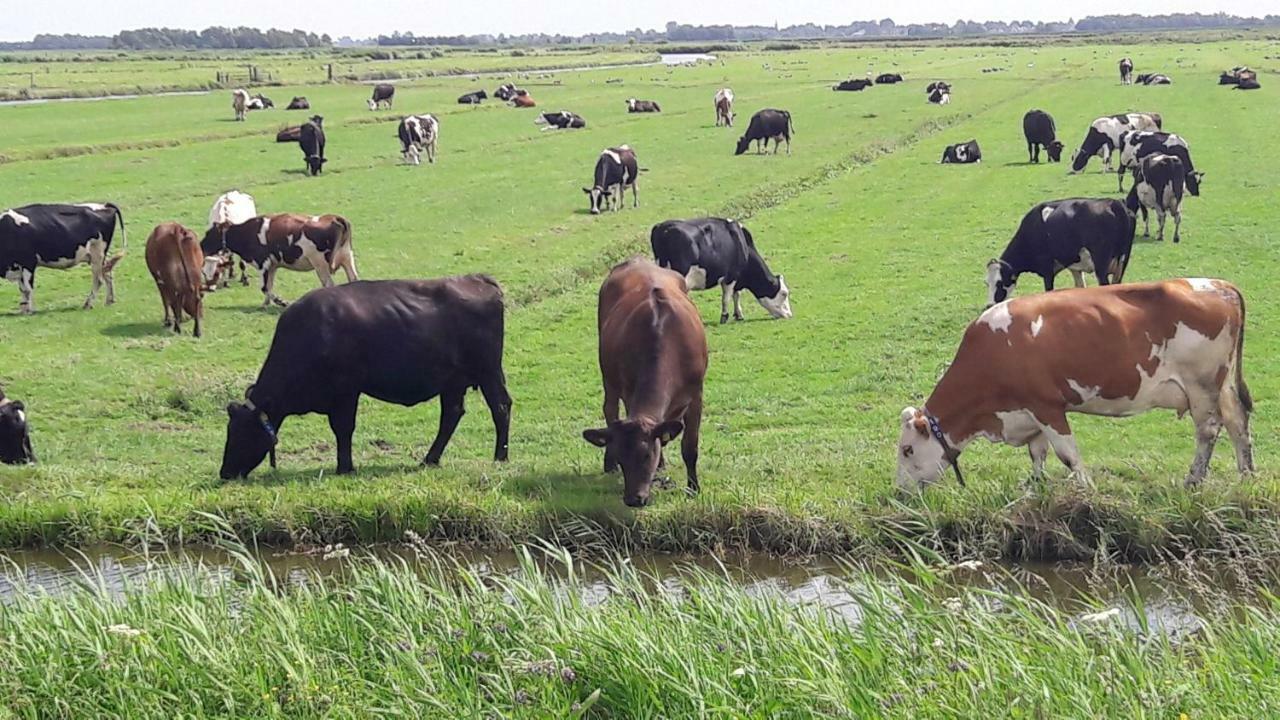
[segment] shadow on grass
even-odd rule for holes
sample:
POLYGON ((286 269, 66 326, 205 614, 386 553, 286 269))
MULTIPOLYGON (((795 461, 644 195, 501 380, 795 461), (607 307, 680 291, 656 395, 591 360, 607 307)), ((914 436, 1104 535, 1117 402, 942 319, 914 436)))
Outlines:
MULTIPOLYGON (((158 321, 125 323, 107 326, 101 329, 101 334, 108 337, 130 338, 175 336, 172 330, 165 327, 158 321)), ((185 326, 183 336, 189 336, 195 325, 189 320, 183 323, 185 326)))
MULTIPOLYGON (((197 479, 196 487, 211 490, 236 485, 246 486, 269 487, 293 484, 308 484, 323 483, 337 476, 336 465, 331 461, 320 464, 302 462, 295 465, 287 465, 282 458, 278 469, 272 471, 265 463, 247 477, 225 480, 219 479, 217 468, 211 466, 208 476, 197 479)), ((389 476, 410 474, 425 469, 417 462, 407 462, 396 464, 378 464, 358 465, 354 473, 341 477, 375 479, 389 476)))

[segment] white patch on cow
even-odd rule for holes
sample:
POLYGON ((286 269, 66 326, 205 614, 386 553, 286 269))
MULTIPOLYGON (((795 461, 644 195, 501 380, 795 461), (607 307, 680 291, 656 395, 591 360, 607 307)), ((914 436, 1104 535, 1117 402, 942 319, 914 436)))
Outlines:
POLYGON ((1052 213, 1057 209, 1056 206, 1050 206, 1042 209, 1042 222, 1047 222, 1052 213))
POLYGON ((1144 181, 1137 184, 1136 191, 1138 199, 1141 205, 1149 209, 1155 209, 1158 205, 1158 199, 1154 187, 1144 181))
POLYGON ((634 111, 636 104, 636 99, 630 97, 626 102, 628 109, 634 111))
POLYGON ((18 265, 16 264, 5 270, 4 279, 14 282, 19 282, 22 277, 23 269, 18 265))
POLYGON ((258 237, 260 244, 267 245, 268 241, 268 232, 271 222, 271 217, 263 217, 258 237))
POLYGON ((782 275, 778 275, 780 288, 777 294, 773 297, 758 297, 758 301, 774 318, 785 319, 791 318, 793 314, 789 303, 790 291, 782 275))
POLYGON ((1068 385, 1081 399, 1081 404, 1086 404, 1101 397, 1101 386, 1095 386, 1090 387, 1082 385, 1074 379, 1067 378, 1068 385))
POLYGON ((1008 305, 1010 301, 1006 300, 991 307, 984 311, 979 318, 978 322, 987 324, 991 328, 993 332, 1003 332, 1008 333, 1013 321, 1008 305))
POLYGON ((1035 321, 1032 322, 1030 326, 1031 332, 1033 338, 1037 337, 1042 329, 1044 324, 1044 319, 1043 315, 1038 315, 1035 321))
POLYGON ((1021 409, 998 411, 994 414, 1001 424, 1001 429, 998 437, 986 436, 989 440, 1006 443, 1016 447, 1024 445, 1042 432, 1043 424, 1037 420, 1031 410, 1021 409))
POLYGON ((20 410, 15 411, 20 424, 25 425, 26 421, 24 411, 20 410))
POLYGON ((21 226, 30 224, 30 219, 26 216, 13 210, 7 210, 0 214, 0 218, 7 217, 11 218, 15 225, 21 226))
POLYGON ((922 412, 911 406, 903 410, 900 418, 901 430, 897 450, 897 486, 903 491, 917 491, 923 486, 936 482, 948 465, 942 445, 929 432, 922 433, 917 430, 916 423, 922 412))
POLYGON ((987 266, 985 280, 988 292, 987 295, 987 303, 989 307, 994 304, 997 287, 1001 279, 1001 263, 997 260, 992 260, 987 266))
MULTIPOLYGON (((614 163, 621 164, 622 161, 620 155, 616 152, 610 149, 603 150, 601 155, 609 157, 614 163)), ((619 149, 625 149, 625 145, 624 148, 619 149)))
POLYGON ((257 216, 256 204, 252 196, 236 190, 231 190, 218 197, 212 207, 209 216, 209 227, 225 223, 232 224, 241 224, 257 216))
POLYGON ((1218 291, 1218 285, 1215 280, 1204 278, 1186 278, 1186 282, 1190 285, 1193 290, 1197 292, 1214 292, 1218 291))
POLYGON ((209 284, 215 281, 222 266, 223 262, 221 258, 216 255, 209 255, 204 257, 201 270, 201 274, 204 284, 209 284))
POLYGON ((1092 257, 1087 249, 1081 248, 1078 261, 1066 267, 1067 270, 1077 273, 1091 273, 1095 271, 1095 265, 1092 257))
POLYGON ((697 265, 692 265, 685 276, 687 286, 691 290, 702 290, 707 288, 707 274, 706 270, 697 265))
POLYGON ((96 212, 103 211, 108 208, 103 204, 97 203, 80 203, 75 206, 86 208, 96 212))
POLYGON ((1167 147, 1181 147, 1188 148, 1187 143, 1179 136, 1175 134, 1170 134, 1168 138, 1166 138, 1163 144, 1167 147))

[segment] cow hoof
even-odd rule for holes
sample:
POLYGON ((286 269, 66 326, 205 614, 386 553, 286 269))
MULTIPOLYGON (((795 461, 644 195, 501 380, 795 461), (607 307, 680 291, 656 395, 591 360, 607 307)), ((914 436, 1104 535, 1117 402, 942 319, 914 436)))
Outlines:
POLYGON ((723 313, 720 319, 720 324, 726 324, 728 321, 728 315, 723 313))
POLYGON ((742 321, 744 320, 744 316, 740 313, 735 313, 734 316, 735 321, 742 321))
POLYGON ((427 456, 422 460, 421 464, 426 467, 438 467, 439 465, 440 458, 432 458, 431 456, 427 456))
POLYGON ((335 474, 342 475, 347 475, 354 474, 355 470, 354 466, 350 466, 346 467, 338 467, 335 474))

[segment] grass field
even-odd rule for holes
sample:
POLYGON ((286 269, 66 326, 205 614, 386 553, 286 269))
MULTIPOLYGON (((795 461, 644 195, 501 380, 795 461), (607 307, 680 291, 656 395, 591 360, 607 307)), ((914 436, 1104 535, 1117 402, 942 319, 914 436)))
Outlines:
MULTIPOLYGON (((117 271, 119 304, 81 312, 89 270, 38 272, 35 317, 18 317, 15 286, 0 286, 0 384, 27 404, 40 466, 0 469, 0 546, 119 538, 147 524, 175 536, 190 532, 200 511, 226 516, 242 535, 274 540, 398 538, 405 531, 485 543, 590 531, 657 550, 749 546, 780 552, 847 551, 905 536, 952 551, 1048 557, 1114 552, 1130 557, 1237 544, 1273 548, 1280 491, 1272 398, 1280 388, 1275 261, 1280 147, 1258 132, 1280 109, 1273 86, 1277 41, 1258 39, 1226 43, 995 48, 877 47, 792 53, 735 53, 695 68, 649 67, 574 73, 525 83, 545 109, 571 109, 589 120, 586 131, 539 133, 528 110, 453 105, 472 80, 434 77, 400 87, 396 112, 436 112, 442 120, 441 156, 435 167, 400 166, 393 113, 369 113, 365 86, 282 87, 276 98, 305 93, 327 121, 329 162, 323 178, 306 178, 298 148, 271 143, 275 130, 301 116, 273 110, 234 124, 228 94, 0 108, 0 208, 40 201, 112 201, 122 206, 130 229, 130 252, 117 271), (1260 474, 1239 481, 1222 446, 1205 488, 1189 493, 1180 485, 1194 448, 1191 423, 1161 412, 1126 421, 1072 418, 1094 486, 1077 488, 1057 465, 1046 485, 1028 488, 1025 452, 978 443, 965 452, 968 490, 946 482, 917 498, 895 498, 892 483, 898 411, 925 398, 985 299, 982 273, 1032 204, 1050 198, 1115 194, 1115 180, 1096 171, 1068 177, 1065 165, 1027 166, 1020 118, 1034 106, 1053 113, 1064 142, 1074 150, 1093 117, 1128 110, 1155 111, 1190 142, 1198 169, 1207 171, 1202 197, 1187 200, 1182 245, 1138 243, 1126 280, 1215 275, 1238 283, 1250 302, 1245 369, 1259 407, 1253 419, 1260 474), (208 297, 205 338, 171 337, 160 327, 161 308, 140 251, 148 229, 166 219, 202 228, 213 197, 233 186, 254 195, 262 212, 338 212, 353 220, 358 263, 364 278, 427 277, 483 270, 503 281, 509 298, 506 367, 515 404, 510 464, 490 463, 492 425, 477 395, 439 469, 417 467, 436 429, 436 405, 405 409, 366 400, 357 426, 356 476, 333 477, 332 436, 323 417, 291 418, 281 432, 280 469, 228 484, 216 480, 227 404, 253 382, 279 312, 259 309, 260 292, 240 286, 208 297), (621 505, 621 479, 599 475, 600 455, 579 433, 600 423, 600 386, 595 357, 595 292, 611 262, 647 249, 648 228, 658 220, 702 214, 743 218, 769 262, 791 285, 795 319, 774 322, 752 304, 745 323, 717 326, 719 293, 698 296, 711 347, 698 499, 664 491, 642 512, 621 505), (725 84, 735 88, 740 123, 763 106, 789 109, 797 130, 792 156, 732 157, 735 131, 714 127, 710 97, 725 84), (591 218, 582 191, 600 149, 625 142, 636 148, 643 167, 639 209, 591 218), (1175 78, 1168 87, 1121 87, 1114 64, 1121 55, 1175 78), (869 70, 902 72, 909 82, 859 93, 832 93, 833 82, 869 70), (1262 70, 1263 90, 1245 94, 1216 86, 1217 71, 1243 63, 1262 70), (936 166, 944 143, 978 138, 985 158, 978 166, 936 166), (952 105, 930 107, 921 88, 934 77, 954 83, 952 105), (630 96, 658 99, 666 113, 628 117, 622 102, 630 96)), ((315 286, 314 275, 278 276, 277 292, 294 299, 315 286)))

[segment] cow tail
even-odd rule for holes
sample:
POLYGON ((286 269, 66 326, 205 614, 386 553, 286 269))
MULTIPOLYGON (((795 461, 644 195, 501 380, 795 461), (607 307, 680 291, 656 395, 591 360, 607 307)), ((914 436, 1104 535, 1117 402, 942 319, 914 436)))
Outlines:
POLYGON ((1240 328, 1237 341, 1235 371, 1236 377, 1236 390, 1240 403, 1247 414, 1253 411, 1254 403, 1243 374, 1243 357, 1246 311, 1244 295, 1237 289, 1235 291, 1240 304, 1240 328))
POLYGON ((350 221, 341 216, 335 216, 335 222, 341 226, 341 232, 335 250, 330 259, 330 271, 335 272, 341 267, 340 258, 345 253, 349 254, 353 252, 352 247, 353 243, 352 234, 352 227, 350 221))
POLYGON ((787 120, 789 133, 792 135, 796 134, 792 120, 792 117, 789 111, 784 111, 787 120))
POLYGON ((119 225, 121 233, 121 254, 127 252, 128 242, 126 229, 122 211, 117 205, 110 203, 105 203, 105 207, 112 209, 116 215, 116 219, 119 225))
MULTIPOLYGON (((185 296, 194 289, 195 297, 191 299, 193 307, 200 302, 203 283, 203 278, 197 270, 197 275, 194 279, 191 273, 191 269, 187 260, 187 256, 180 244, 179 249, 180 263, 182 267, 185 281, 186 281, 182 289, 182 295, 185 296)), ((200 243, 194 234, 188 231, 183 239, 189 239, 199 249, 200 243)))

